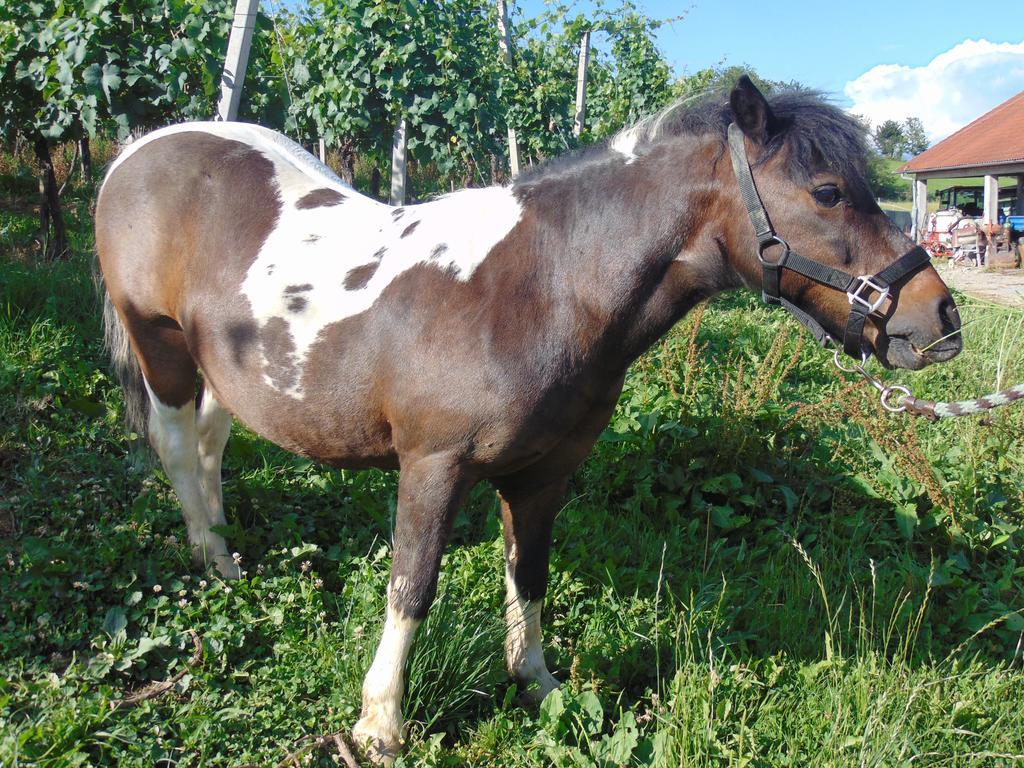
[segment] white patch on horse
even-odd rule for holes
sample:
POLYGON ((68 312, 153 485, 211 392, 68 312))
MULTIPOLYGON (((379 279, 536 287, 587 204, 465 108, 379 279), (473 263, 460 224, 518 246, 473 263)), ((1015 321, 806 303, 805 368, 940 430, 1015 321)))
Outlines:
POLYGON ((609 144, 609 148, 613 151, 623 156, 628 165, 637 159, 636 148, 641 138, 641 134, 644 128, 643 124, 639 124, 616 134, 609 144))
POLYGON ((701 262, 701 253, 697 251, 693 251, 683 250, 675 257, 674 261, 686 265, 699 265, 701 262))
POLYGON ((198 449, 201 485, 206 497, 211 526, 227 525, 224 515, 221 471, 223 453, 231 430, 232 416, 218 401, 212 387, 207 383, 204 388, 201 404, 195 415, 196 428, 198 439, 198 449))
POLYGON ((346 200, 336 205, 298 209, 294 202, 326 181, 279 167, 277 177, 282 201, 280 217, 243 281, 242 289, 261 328, 276 317, 286 322, 294 347, 292 353, 297 375, 278 385, 265 373, 264 379, 281 392, 302 399, 302 371, 310 349, 325 327, 367 311, 396 278, 419 264, 434 266, 455 280, 468 281, 493 248, 515 227, 521 216, 521 206, 508 188, 495 187, 460 191, 426 203, 396 209, 346 189, 346 200), (295 286, 302 286, 301 300, 297 300, 295 286), (364 268, 350 278, 352 270, 364 268))

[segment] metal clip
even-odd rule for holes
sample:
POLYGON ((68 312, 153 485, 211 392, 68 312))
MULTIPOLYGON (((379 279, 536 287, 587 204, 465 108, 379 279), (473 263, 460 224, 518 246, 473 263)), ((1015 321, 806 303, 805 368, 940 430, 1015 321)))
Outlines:
POLYGON ((898 413, 906 411, 906 406, 901 404, 903 397, 911 397, 911 392, 907 387, 900 385, 886 385, 866 370, 864 366, 868 360, 865 354, 863 363, 846 366, 841 356, 841 350, 835 349, 833 359, 834 365, 842 372, 859 374, 873 387, 880 393, 881 406, 891 413, 898 413), (894 393, 899 393, 900 397, 894 405, 888 402, 894 393))
POLYGON ((881 395, 881 405, 888 411, 892 413, 900 413, 906 411, 906 406, 901 404, 903 397, 907 397, 911 396, 911 392, 907 387, 900 385, 889 386, 882 390, 881 395), (897 401, 897 405, 891 405, 888 401, 891 396, 895 391, 902 395, 897 401))
POLYGON ((876 284, 869 275, 863 275, 856 278, 861 281, 859 286, 852 292, 847 292, 848 299, 851 306, 855 304, 859 304, 867 309, 867 314, 872 314, 878 311, 882 304, 889 298, 890 288, 876 284), (878 292, 879 296, 874 302, 870 302, 862 295, 867 289, 878 292))
POLYGON ((833 350, 833 361, 836 368, 845 373, 854 373, 859 372, 862 370, 861 366, 853 366, 847 367, 844 363, 842 355, 842 350, 837 348, 833 350))

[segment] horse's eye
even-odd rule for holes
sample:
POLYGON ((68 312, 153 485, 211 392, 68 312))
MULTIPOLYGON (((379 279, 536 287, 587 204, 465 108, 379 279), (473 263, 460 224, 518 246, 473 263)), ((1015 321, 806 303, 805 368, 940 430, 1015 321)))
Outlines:
POLYGON ((837 186, 829 184, 815 188, 811 193, 818 205, 828 208, 835 207, 842 199, 842 194, 837 186))

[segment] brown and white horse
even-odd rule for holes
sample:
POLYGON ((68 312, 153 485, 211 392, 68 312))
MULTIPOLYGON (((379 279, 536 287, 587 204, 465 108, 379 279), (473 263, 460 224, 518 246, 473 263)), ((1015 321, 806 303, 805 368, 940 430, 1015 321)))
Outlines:
MULTIPOLYGON (((558 684, 545 666, 540 625, 553 520, 570 477, 609 420, 629 365, 699 301, 725 289, 760 284, 757 244, 726 150, 727 125, 737 123, 765 206, 779 233, 811 260, 868 275, 891 263, 911 245, 878 208, 865 182, 861 129, 851 118, 812 95, 791 92, 767 100, 744 78, 728 98, 693 107, 676 105, 600 147, 525 174, 508 187, 467 190, 397 209, 362 196, 291 141, 266 129, 238 123, 192 123, 159 130, 129 146, 109 170, 96 206, 96 242, 107 293, 107 337, 123 379, 127 406, 148 410, 149 435, 180 500, 196 559, 236 577, 224 540, 210 528, 224 522, 220 461, 233 417, 282 447, 336 466, 400 468, 399 494, 387 612, 382 638, 363 687, 363 710, 354 735, 379 760, 395 755, 402 738, 403 669, 414 633, 435 596, 439 565, 456 511, 475 482, 490 480, 500 495, 505 539, 509 672, 541 697, 558 684)), ((916 368, 957 355, 959 320, 950 293, 932 268, 927 265, 897 287, 884 311, 868 319, 863 342, 888 366, 916 368)), ((846 294, 787 272, 781 293, 836 335, 851 312, 846 294)))

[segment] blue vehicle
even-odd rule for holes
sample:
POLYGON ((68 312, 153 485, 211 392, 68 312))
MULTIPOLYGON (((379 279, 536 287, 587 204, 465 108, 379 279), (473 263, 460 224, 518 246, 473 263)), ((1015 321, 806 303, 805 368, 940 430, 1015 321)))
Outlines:
MULTIPOLYGON (((1007 216, 1004 226, 1008 228, 1008 237, 1011 251, 1019 245, 1018 252, 1020 256, 1024 256, 1024 214, 1012 214, 1007 216)), ((1021 266, 1021 257, 1017 257, 1017 266, 1021 266)))

